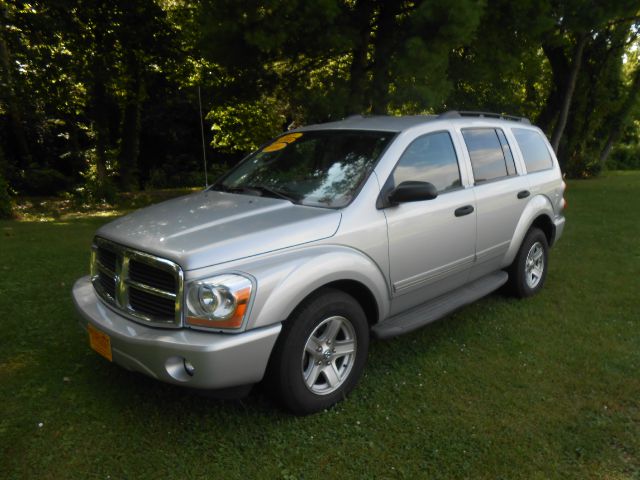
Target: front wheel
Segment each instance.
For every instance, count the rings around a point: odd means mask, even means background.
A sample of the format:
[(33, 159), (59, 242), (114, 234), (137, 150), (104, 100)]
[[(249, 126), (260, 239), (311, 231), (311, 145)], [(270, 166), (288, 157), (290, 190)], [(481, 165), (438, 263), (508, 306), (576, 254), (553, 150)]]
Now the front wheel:
[(366, 317), (359, 303), (352, 297), (344, 292), (332, 289), (325, 289), (302, 303), (285, 323), (270, 365), (271, 380), (274, 385), (281, 400), (287, 408), (298, 414), (309, 414), (329, 407), (341, 400), (355, 387), (363, 371), (367, 356), (369, 340), (369, 331)]
[(548, 267), (548, 243), (545, 235), (539, 228), (532, 228), (526, 235), (515, 259), (509, 270), (509, 282), (512, 292), (518, 297), (523, 298), (531, 296), (537, 293), (543, 286), (546, 278)]

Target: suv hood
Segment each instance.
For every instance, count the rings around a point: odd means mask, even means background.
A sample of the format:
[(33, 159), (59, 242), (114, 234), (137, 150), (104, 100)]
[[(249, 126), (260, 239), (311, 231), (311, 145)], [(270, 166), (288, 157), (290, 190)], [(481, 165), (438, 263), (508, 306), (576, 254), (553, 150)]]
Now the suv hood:
[(340, 225), (341, 213), (335, 210), (295, 205), (286, 200), (214, 191), (203, 191), (157, 204), (131, 213), (100, 228), (97, 235), (129, 247), (169, 259), (181, 265), (184, 270), (192, 270), (322, 239), (333, 236)]

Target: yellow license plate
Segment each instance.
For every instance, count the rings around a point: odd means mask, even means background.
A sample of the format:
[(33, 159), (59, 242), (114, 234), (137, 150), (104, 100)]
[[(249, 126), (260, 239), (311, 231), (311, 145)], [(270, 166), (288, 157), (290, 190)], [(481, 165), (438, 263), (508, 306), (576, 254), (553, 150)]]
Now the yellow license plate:
[(111, 348), (110, 337), (106, 334), (98, 330), (90, 324), (88, 324), (89, 341), (91, 348), (104, 357), (110, 361), (112, 361), (112, 352)]

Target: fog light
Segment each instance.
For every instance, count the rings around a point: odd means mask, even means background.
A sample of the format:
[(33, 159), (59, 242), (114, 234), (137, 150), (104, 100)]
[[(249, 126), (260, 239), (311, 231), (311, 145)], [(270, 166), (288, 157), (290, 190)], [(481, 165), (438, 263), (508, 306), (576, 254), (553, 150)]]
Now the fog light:
[(195, 371), (194, 365), (183, 357), (181, 356), (171, 356), (165, 362), (165, 367), (166, 371), (171, 378), (179, 382), (190, 382)]
[(184, 368), (186, 372), (189, 376), (193, 376), (195, 371), (195, 368), (192, 363), (185, 359), (184, 360)]

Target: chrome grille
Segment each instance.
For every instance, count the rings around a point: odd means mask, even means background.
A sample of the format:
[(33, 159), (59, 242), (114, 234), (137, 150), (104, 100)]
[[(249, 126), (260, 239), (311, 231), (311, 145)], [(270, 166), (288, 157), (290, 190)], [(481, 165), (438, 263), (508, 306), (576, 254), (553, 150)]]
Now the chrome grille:
[(129, 278), (133, 281), (166, 291), (171, 292), (176, 292), (176, 280), (175, 275), (171, 272), (160, 270), (150, 265), (132, 259), (129, 264)]
[(115, 299), (115, 280), (114, 276), (101, 271), (98, 275), (98, 279), (97, 280), (101, 287), (104, 291), (111, 299)]
[(150, 315), (153, 315), (159, 318), (165, 318), (169, 320), (174, 316), (175, 302), (174, 300), (162, 298), (150, 293), (140, 290), (134, 288), (129, 290), (129, 303), (132, 309), (139, 312), (144, 312)]
[(183, 274), (181, 268), (173, 262), (142, 252), (130, 249), (97, 236), (92, 247), (91, 270), (92, 283), (97, 294), (105, 303), (133, 320), (151, 325), (176, 328), (182, 326), (182, 306)]

